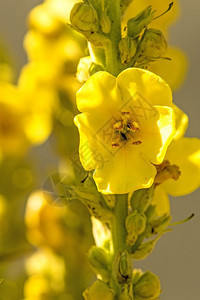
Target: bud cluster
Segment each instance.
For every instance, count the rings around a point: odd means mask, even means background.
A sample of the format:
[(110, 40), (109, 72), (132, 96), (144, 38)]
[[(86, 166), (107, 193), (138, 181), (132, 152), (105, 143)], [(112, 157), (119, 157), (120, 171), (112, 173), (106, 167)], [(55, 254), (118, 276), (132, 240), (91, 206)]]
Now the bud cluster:
[(151, 28), (147, 28), (153, 19), (155, 12), (156, 11), (152, 11), (152, 7), (149, 6), (141, 12), (135, 17), (127, 21), (127, 36), (122, 39), (119, 44), (119, 48), (121, 57), (121, 61), (123, 65), (126, 65), (126, 67), (130, 67), (134, 66), (139, 67), (146, 68), (150, 62), (156, 61), (158, 59), (163, 58), (163, 56), (167, 50), (167, 44), (165, 40), (164, 36), (161, 31)]

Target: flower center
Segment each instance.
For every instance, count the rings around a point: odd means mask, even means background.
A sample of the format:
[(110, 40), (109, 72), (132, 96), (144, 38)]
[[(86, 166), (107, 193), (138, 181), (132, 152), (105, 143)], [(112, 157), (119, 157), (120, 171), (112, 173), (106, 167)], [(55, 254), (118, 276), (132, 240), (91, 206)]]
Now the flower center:
[(139, 131), (139, 125), (135, 120), (134, 122), (133, 117), (130, 112), (126, 111), (128, 112), (121, 112), (121, 120), (117, 121), (113, 126), (114, 132), (113, 136), (112, 147), (119, 147), (124, 143), (128, 141), (131, 141), (133, 145), (138, 145), (142, 143), (141, 141), (137, 140), (135, 140), (135, 132)]

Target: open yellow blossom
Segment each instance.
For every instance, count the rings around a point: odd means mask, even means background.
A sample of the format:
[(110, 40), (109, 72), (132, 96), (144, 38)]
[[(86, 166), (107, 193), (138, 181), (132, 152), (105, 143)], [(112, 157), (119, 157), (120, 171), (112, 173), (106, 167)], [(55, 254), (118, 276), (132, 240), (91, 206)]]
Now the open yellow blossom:
[(176, 133), (171, 144), (169, 146), (167, 150), (165, 158), (165, 162), (166, 168), (163, 169), (164, 172), (163, 175), (161, 173), (161, 182), (156, 188), (155, 199), (163, 198), (165, 203), (166, 208), (167, 199), (167, 194), (174, 196), (180, 196), (188, 194), (199, 188), (200, 184), (200, 139), (194, 138), (183, 137), (188, 126), (188, 118), (186, 114), (179, 108), (173, 104), (174, 113), (175, 111), (176, 127)]
[(94, 179), (100, 192), (107, 194), (122, 194), (142, 188), (147, 188), (152, 185), (156, 172), (155, 164), (160, 164), (164, 159), (167, 148), (173, 137), (175, 125), (173, 109), (171, 108), (172, 102), (172, 96), (170, 87), (159, 77), (152, 73), (141, 69), (131, 68), (121, 72), (117, 78), (106, 72), (99, 72), (93, 75), (82, 87), (77, 93), (77, 105), (79, 110), (83, 113), (76, 116), (75, 121), (80, 133), (80, 144), (79, 148), (80, 158), (84, 168), (89, 171), (94, 170)]

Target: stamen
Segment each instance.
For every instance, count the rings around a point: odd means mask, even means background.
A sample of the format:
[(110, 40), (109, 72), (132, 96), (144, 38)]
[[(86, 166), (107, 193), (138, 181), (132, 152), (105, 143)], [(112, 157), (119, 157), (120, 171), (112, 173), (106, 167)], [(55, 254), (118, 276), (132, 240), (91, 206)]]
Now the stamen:
[(139, 141), (135, 141), (131, 143), (134, 145), (140, 145), (142, 142), (138, 140)]
[(114, 143), (113, 141), (112, 146), (113, 147), (118, 147), (121, 146), (117, 143)]

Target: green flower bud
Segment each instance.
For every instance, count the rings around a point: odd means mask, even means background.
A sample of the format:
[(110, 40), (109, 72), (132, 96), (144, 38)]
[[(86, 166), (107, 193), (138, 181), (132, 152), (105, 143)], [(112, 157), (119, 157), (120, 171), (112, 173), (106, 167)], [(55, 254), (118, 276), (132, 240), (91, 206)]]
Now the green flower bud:
[(152, 8), (153, 7), (149, 6), (147, 8), (142, 11), (135, 17), (129, 20), (127, 24), (128, 36), (133, 37), (135, 37), (140, 34), (140, 33), (144, 28), (148, 26), (148, 24), (152, 21), (154, 13), (153, 11), (152, 13)]
[(150, 187), (152, 188), (146, 189), (141, 189), (134, 192), (130, 200), (131, 206), (133, 210), (136, 210), (141, 213), (146, 211), (151, 203), (153, 199), (154, 191), (154, 186)]
[(142, 62), (140, 61), (146, 60), (153, 61), (161, 57), (166, 53), (167, 49), (167, 44), (165, 39), (164, 36), (160, 30), (153, 29), (151, 28), (152, 29), (147, 29), (142, 37), (141, 42), (140, 42), (137, 54), (138, 57), (137, 62)]
[(145, 217), (144, 213), (139, 213), (136, 211), (135, 211), (126, 218), (126, 222), (125, 223), (128, 235), (127, 236), (127, 243), (130, 245), (134, 245), (139, 235), (143, 233), (146, 227), (146, 215)]
[(89, 261), (97, 273), (101, 275), (104, 280), (107, 281), (109, 276), (109, 270), (108, 272), (109, 266), (108, 257), (105, 251), (101, 248), (94, 246), (92, 246), (89, 251), (88, 258), (89, 256)]
[(70, 17), (71, 24), (74, 29), (80, 32), (86, 36), (86, 37), (91, 35), (99, 30), (99, 22), (97, 13), (95, 9), (91, 5), (81, 2), (79, 2), (74, 5), (71, 12)]
[(122, 64), (125, 64), (131, 61), (131, 59), (135, 56), (137, 48), (138, 43), (137, 42), (135, 39), (131, 38), (128, 36), (127, 36), (121, 40), (119, 44), (120, 56), (121, 54), (121, 60)]
[(100, 23), (102, 31), (106, 34), (110, 33), (111, 29), (111, 22), (110, 18), (107, 14), (106, 11), (103, 11), (100, 18)]
[(159, 278), (154, 274), (148, 271), (148, 272), (143, 273), (138, 282), (133, 286), (134, 300), (155, 300), (160, 294), (161, 290)]
[(85, 300), (114, 300), (115, 298), (115, 294), (113, 290), (108, 287), (105, 283), (99, 280), (95, 282), (91, 287), (87, 289), (83, 292), (83, 296)]
[(131, 261), (127, 252), (125, 251), (121, 253), (120, 253), (119, 257), (118, 268), (118, 272), (117, 277), (119, 282), (122, 283), (126, 283), (130, 281), (132, 277), (132, 268)]

